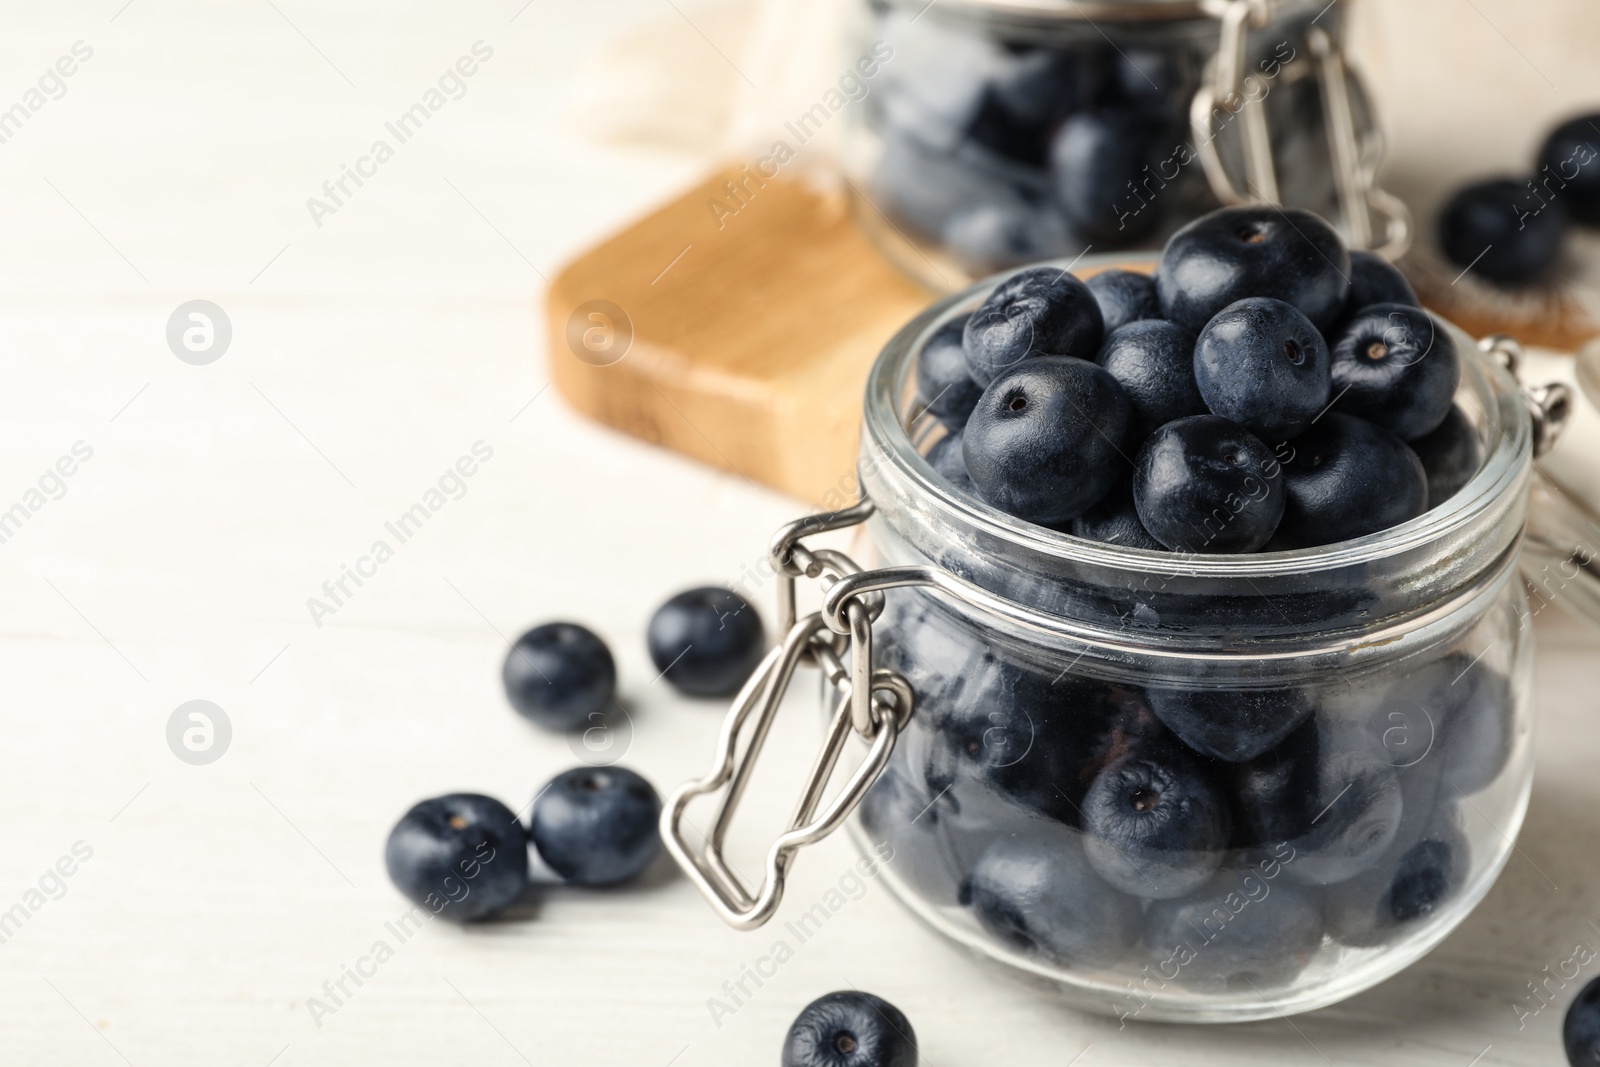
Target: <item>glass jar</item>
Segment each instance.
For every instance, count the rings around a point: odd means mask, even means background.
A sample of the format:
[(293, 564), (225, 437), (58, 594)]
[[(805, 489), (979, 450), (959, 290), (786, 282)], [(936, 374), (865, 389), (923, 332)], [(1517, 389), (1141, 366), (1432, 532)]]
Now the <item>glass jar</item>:
[(1361, 81), (1343, 60), (1344, 7), (1319, 0), (997, 0), (864, 0), (855, 37), (860, 54), (882, 58), (871, 92), (857, 109), (843, 157), (859, 220), (894, 263), (937, 291), (958, 288), (974, 277), (1037, 259), (1159, 245), (1179, 225), (1222, 204), (1281, 201), (1338, 220), (1354, 247), (1383, 243), (1391, 257), (1404, 249), (1409, 231), (1405, 208), (1373, 186), (1382, 145)]
[[(840, 827), (858, 804), (852, 835), (895, 893), (926, 925), (1008, 971), (1056, 989), (1078, 1008), (1139, 1020), (1244, 1021), (1309, 1010), (1346, 998), (1401, 970), (1444, 938), (1487, 893), (1512, 850), (1531, 788), (1531, 616), (1519, 569), (1536, 451), (1549, 444), (1570, 396), (1562, 389), (1523, 391), (1502, 358), (1503, 340), (1477, 345), (1448, 323), (1464, 364), (1457, 404), (1481, 444), (1482, 465), (1447, 501), (1399, 527), (1329, 547), (1228, 557), (1153, 552), (1082, 540), (1005, 515), (948, 483), (924, 458), (942, 431), (915, 401), (915, 366), (922, 344), (944, 323), (977, 307), (998, 282), (994, 279), (934, 305), (891, 340), (873, 367), (866, 393), (857, 504), (794, 522), (773, 541), (783, 641), (734, 702), (712, 772), (671, 796), (661, 821), (666, 846), (729, 923), (751, 929), (775, 913), (794, 852)], [(800, 663), (818, 663), (835, 696), (827, 736), (789, 828), (771, 847), (761, 885), (748, 886), (721, 858), (721, 844), (785, 688)], [(1166, 793), (1180, 797), (1184, 816), (1171, 837), (1125, 835), (1127, 805), (1141, 811)], [(705, 793), (724, 797), (710, 836), (691, 844), (680, 831), (686, 804)], [(827, 785), (852, 734), (872, 742), (867, 756), (826, 801)], [(807, 546), (811, 535), (858, 525), (855, 563), (840, 551)], [(822, 608), (798, 618), (796, 579), (822, 580)], [(1112, 265), (1109, 256), (1077, 270), (1083, 277)]]

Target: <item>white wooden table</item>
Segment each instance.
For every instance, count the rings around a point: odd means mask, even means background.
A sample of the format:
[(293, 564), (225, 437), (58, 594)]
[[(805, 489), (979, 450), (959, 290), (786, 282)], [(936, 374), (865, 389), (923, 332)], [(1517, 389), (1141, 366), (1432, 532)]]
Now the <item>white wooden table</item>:
[[(928, 1064), (1433, 1063), (1557, 1063), (1558, 1006), (1516, 1027), (1525, 983), (1600, 936), (1600, 793), (1594, 699), (1595, 632), (1556, 614), (1541, 618), (1540, 777), (1518, 855), (1485, 905), (1434, 955), (1380, 988), (1311, 1017), (1225, 1029), (1130, 1026), (1078, 1015), (983, 971), (926, 934), (875, 885), (847, 905), (733, 1016), (715, 1023), (707, 1004), (778, 936), (725, 930), (681, 877), (609, 894), (553, 890), (527, 915), (467, 930), (433, 924), (401, 943), (386, 926), (407, 909), (382, 872), (381, 843), (393, 820), (418, 797), (470, 788), (522, 805), (541, 781), (576, 762), (565, 740), (534, 732), (506, 708), (497, 677), (506, 638), (546, 617), (585, 619), (613, 642), (637, 727), (625, 760), (665, 789), (705, 766), (721, 712), (654, 686), (641, 635), (649, 610), (688, 583), (738, 580), (795, 503), (576, 420), (549, 391), (531, 298), (561, 259), (699, 173), (699, 161), (597, 150), (557, 120), (584, 52), (643, 20), (677, 17), (660, 1), (309, 4), (303, 0), (76, 0), (58, 5), (5, 4), (0, 116), (81, 40), (91, 51), (0, 142), (0, 676), (6, 683), (0, 763), (0, 1056), (6, 1064), (752, 1064), (774, 1063), (786, 1024), (810, 997), (851, 984), (887, 995), (914, 1019)], [(232, 322), (231, 346), (209, 366), (179, 361), (165, 339), (173, 309), (195, 298), (216, 302)], [(224, 709), (233, 737), (220, 760), (189, 766), (168, 749), (167, 722), (178, 705), (199, 698)], [(403, 145), (385, 130), (481, 40), (492, 53)], [(493, 452), (403, 544), (387, 530), (480, 441)], [(805, 855), (790, 894), (807, 906), (838, 880), (854, 857), (842, 836)], [(306, 203), (346, 166), (368, 171), (319, 222)], [(801, 714), (784, 721), (774, 749), (810, 744), (815, 724)], [(778, 820), (788, 798), (776, 782), (751, 801), (756, 819)], [(346, 564), (367, 574), (329, 601)], [(381, 137), (393, 158), (363, 163)], [(393, 558), (362, 562), (381, 538)], [(314, 620), (309, 597), (335, 609)]]

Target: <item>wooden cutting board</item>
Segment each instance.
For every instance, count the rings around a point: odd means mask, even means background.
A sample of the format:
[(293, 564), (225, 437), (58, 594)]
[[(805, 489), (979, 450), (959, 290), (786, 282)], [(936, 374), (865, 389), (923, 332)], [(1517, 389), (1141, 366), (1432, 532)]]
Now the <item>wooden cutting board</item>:
[(1504, 333), (1526, 344), (1570, 353), (1600, 333), (1600, 295), (1591, 278), (1581, 277), (1577, 269), (1557, 269), (1551, 278), (1536, 285), (1516, 288), (1493, 285), (1463, 270), (1429, 247), (1414, 247), (1398, 264), (1412, 283), (1422, 303), (1477, 337)]
[[(554, 277), (545, 299), (551, 379), (573, 408), (601, 423), (824, 507), (838, 507), (856, 497), (855, 467), (865, 376), (885, 341), (938, 295), (912, 282), (886, 259), (856, 222), (848, 193), (781, 177), (757, 187), (740, 167), (713, 176), (570, 262)], [(735, 201), (724, 183), (744, 182)], [(1113, 264), (1148, 271), (1148, 261)]]
[(552, 382), (576, 410), (602, 423), (814, 503), (837, 505), (854, 497), (854, 468), (865, 376), (879, 350), (900, 326), (935, 297), (899, 273), (869, 242), (854, 222), (847, 192), (827, 191), (783, 176), (759, 186), (747, 179), (736, 201), (723, 183), (745, 178), (741, 168), (713, 176), (566, 265), (550, 284), (545, 306)]

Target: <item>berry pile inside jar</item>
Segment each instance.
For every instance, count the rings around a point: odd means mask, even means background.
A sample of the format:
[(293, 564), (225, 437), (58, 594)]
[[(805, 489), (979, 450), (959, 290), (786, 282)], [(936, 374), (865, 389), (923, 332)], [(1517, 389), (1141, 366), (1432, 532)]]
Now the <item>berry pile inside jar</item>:
[(1370, 252), (1349, 252), (1331, 226), (1309, 212), (1270, 207), (1220, 209), (1187, 225), (1169, 240), (1153, 277), (1113, 270), (1081, 281), (1060, 267), (1032, 267), (1008, 277), (972, 314), (946, 322), (925, 344), (916, 368), (919, 400), (949, 431), (932, 445), (927, 459), (954, 486), (1015, 517), (1091, 540), (1148, 550), (1211, 554), (1311, 548), (1377, 533), (1417, 517), (1452, 496), (1477, 471), (1482, 451), (1476, 431), (1454, 401), (1462, 370), (1452, 337), (1422, 308), (1400, 272)]

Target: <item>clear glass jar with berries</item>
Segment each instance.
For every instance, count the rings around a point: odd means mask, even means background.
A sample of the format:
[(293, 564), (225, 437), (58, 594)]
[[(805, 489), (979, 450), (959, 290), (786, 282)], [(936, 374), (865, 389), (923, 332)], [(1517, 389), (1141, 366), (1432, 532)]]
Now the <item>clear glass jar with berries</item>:
[(1265, 201), (1307, 208), (1334, 219), (1356, 247), (1384, 246), (1391, 255), (1403, 250), (1410, 232), (1405, 207), (1374, 185), (1383, 145), (1361, 80), (1344, 58), (1345, 6), (1307, 0), (864, 0), (855, 22), (857, 50), (880, 61), (846, 142), (845, 165), (861, 223), (897, 265), (936, 289), (948, 291), (993, 271), (1041, 259), (1132, 248), (1153, 249), (1179, 225), (1220, 205)]
[[(712, 772), (672, 796), (661, 823), (667, 846), (727, 922), (749, 929), (775, 914), (795, 851), (845, 824), (902, 901), (928, 925), (989, 961), (1060, 991), (1075, 1006), (1132, 1020), (1242, 1021), (1313, 1009), (1366, 989), (1428, 952), (1481, 901), (1509, 856), (1530, 794), (1532, 626), (1519, 565), (1531, 540), (1549, 560), (1566, 534), (1528, 535), (1535, 458), (1552, 444), (1571, 408), (1567, 389), (1521, 387), (1503, 338), (1479, 343), (1422, 309), (1392, 266), (1347, 248), (1312, 214), (1263, 207), (1216, 211), (1177, 233), (1160, 259), (1057, 261), (996, 277), (934, 304), (885, 346), (867, 381), (857, 503), (792, 523), (772, 543), (784, 637), (734, 702)], [(831, 692), (829, 729), (790, 826), (772, 845), (762, 879), (753, 885), (727, 866), (720, 848), (785, 688), (799, 665), (819, 666)], [(709, 838), (685, 838), (682, 813), (700, 795), (722, 798)], [(814, 535), (857, 526), (852, 555), (818, 545)], [(796, 586), (820, 582), (821, 607), (802, 615)], [(862, 761), (835, 774), (852, 736), (870, 743)]]

